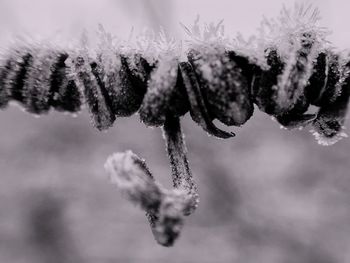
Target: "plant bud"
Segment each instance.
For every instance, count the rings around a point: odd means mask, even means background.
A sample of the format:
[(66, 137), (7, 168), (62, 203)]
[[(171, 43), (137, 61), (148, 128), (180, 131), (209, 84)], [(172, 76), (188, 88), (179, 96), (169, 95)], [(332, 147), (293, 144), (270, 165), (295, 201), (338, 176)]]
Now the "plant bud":
[(157, 213), (161, 202), (162, 196), (161, 189), (155, 182), (151, 173), (142, 159), (130, 151), (123, 153), (116, 153), (109, 157), (105, 164), (105, 168), (109, 175), (111, 182), (117, 185), (126, 197), (138, 206), (150, 213)]
[(188, 204), (188, 200), (184, 191), (180, 191), (174, 190), (175, 191), (170, 191), (165, 194), (159, 208), (159, 212), (158, 218), (155, 222), (154, 228), (152, 230), (153, 233), (157, 242), (162, 245), (167, 247), (172, 246), (179, 236), (183, 227), (184, 223), (184, 216), (183, 212)]
[(234, 125), (239, 126), (245, 123), (252, 115), (254, 109), (250, 94), (250, 85), (249, 81), (238, 64), (240, 58), (239, 58), (232, 54), (230, 57), (225, 53), (222, 54), (218, 51), (196, 52), (198, 51), (190, 50), (188, 58), (195, 71), (204, 96), (208, 103), (208, 109), (210, 116), (219, 120), (223, 123), (230, 126)]

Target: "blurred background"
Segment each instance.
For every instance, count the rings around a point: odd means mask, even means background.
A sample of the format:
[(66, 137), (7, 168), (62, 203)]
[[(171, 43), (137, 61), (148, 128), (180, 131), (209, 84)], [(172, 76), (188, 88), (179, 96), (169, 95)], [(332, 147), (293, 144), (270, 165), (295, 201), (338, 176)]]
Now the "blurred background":
[[(187, 115), (182, 121), (189, 152), (189, 158), (200, 191), (201, 203), (196, 213), (187, 219), (183, 232), (175, 247), (163, 248), (154, 241), (144, 213), (123, 198), (118, 191), (107, 179), (103, 166), (107, 156), (114, 152), (131, 149), (146, 160), (157, 179), (170, 188), (170, 170), (160, 129), (148, 129), (140, 123), (138, 117), (118, 119), (114, 127), (104, 134), (93, 129), (86, 110), (76, 118), (53, 112), (46, 116), (35, 118), (13, 105), (0, 113), (0, 263), (57, 263), (162, 262), (236, 263), (345, 263), (350, 262), (350, 184), (349, 163), (350, 141), (346, 139), (331, 147), (320, 147), (308, 131), (284, 131), (266, 115), (256, 110), (254, 117), (242, 128), (232, 128), (237, 134), (236, 138), (224, 141), (208, 137)], [(198, 13), (203, 21), (218, 21), (224, 18), (227, 32), (233, 35), (239, 31), (246, 36), (253, 35), (263, 16), (276, 17), (283, 4), (292, 5), (293, 1), (169, 0), (0, 0), (0, 44), (6, 46), (14, 35), (23, 33), (54, 39), (72, 40), (85, 28), (97, 28), (97, 23), (102, 23), (108, 31), (126, 38), (133, 27), (137, 33), (145, 26), (157, 29), (161, 26), (179, 39), (183, 36), (179, 21), (190, 25)], [(350, 2), (346, 0), (316, 0), (301, 2), (312, 3), (320, 9), (323, 17), (321, 24), (332, 30), (331, 41), (340, 48), (350, 47), (349, 12)]]

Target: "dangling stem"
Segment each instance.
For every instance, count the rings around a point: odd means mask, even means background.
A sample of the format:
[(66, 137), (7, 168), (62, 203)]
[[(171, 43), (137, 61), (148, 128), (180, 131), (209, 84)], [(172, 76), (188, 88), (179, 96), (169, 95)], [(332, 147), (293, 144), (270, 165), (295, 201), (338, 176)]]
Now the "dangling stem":
[(109, 157), (105, 165), (105, 167), (110, 176), (112, 182), (116, 184), (122, 191), (126, 197), (146, 211), (146, 215), (150, 223), (152, 232), (157, 242), (164, 246), (172, 246), (180, 234), (184, 223), (184, 216), (190, 215), (197, 207), (199, 201), (196, 184), (193, 180), (186, 155), (186, 149), (180, 125), (180, 121), (178, 117), (167, 116), (163, 129), (166, 146), (171, 165), (173, 185), (175, 189), (170, 190), (166, 189), (156, 182), (144, 161), (130, 151), (115, 154)]
[(184, 140), (184, 137), (181, 129), (180, 122), (179, 118), (168, 115), (164, 124), (163, 131), (164, 138), (166, 143), (166, 147), (172, 171), (171, 175), (172, 175), (173, 184), (174, 188), (184, 190), (188, 193), (188, 196), (191, 204), (188, 208), (188, 210), (184, 211), (184, 215), (189, 215), (197, 208), (199, 200), (196, 183), (194, 182), (188, 160), (186, 155), (187, 151)]

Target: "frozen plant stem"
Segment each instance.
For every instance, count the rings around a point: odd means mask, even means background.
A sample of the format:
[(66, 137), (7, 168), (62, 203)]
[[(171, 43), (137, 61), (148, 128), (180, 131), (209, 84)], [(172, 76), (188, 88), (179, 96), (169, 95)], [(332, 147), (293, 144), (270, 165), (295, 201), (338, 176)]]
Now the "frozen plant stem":
[(184, 138), (181, 128), (180, 123), (180, 119), (176, 117), (168, 116), (164, 124), (163, 130), (164, 138), (166, 142), (166, 147), (171, 166), (173, 184), (176, 189), (181, 189), (187, 192), (191, 199), (191, 205), (189, 211), (185, 211), (185, 215), (189, 215), (195, 210), (197, 206), (199, 201), (196, 184), (193, 179), (186, 154), (187, 150), (185, 145)]
[(172, 246), (179, 235), (183, 226), (184, 216), (190, 215), (196, 208), (198, 204), (198, 199), (197, 188), (193, 180), (186, 155), (186, 149), (181, 130), (179, 118), (167, 116), (164, 126), (164, 136), (171, 165), (173, 184), (175, 189), (171, 190), (166, 189), (156, 182), (144, 161), (130, 151), (123, 153), (117, 153), (108, 158), (105, 167), (110, 176), (112, 182), (117, 185), (128, 199), (145, 211), (155, 238), (158, 243), (164, 246)]
[[(26, 111), (38, 115), (49, 113), (51, 109), (68, 113), (78, 113), (83, 105), (87, 105), (94, 126), (101, 131), (112, 127), (118, 117), (128, 117), (138, 112), (142, 123), (150, 127), (162, 127), (172, 171), (173, 190), (167, 190), (155, 181), (144, 161), (130, 151), (112, 155), (105, 165), (112, 180), (130, 200), (146, 212), (156, 241), (165, 246), (172, 245), (180, 233), (184, 218), (196, 209), (198, 202), (197, 188), (193, 180), (186, 155), (186, 149), (179, 119), (189, 112), (192, 120), (211, 136), (223, 139), (233, 138), (236, 134), (219, 129), (213, 121), (218, 121), (227, 126), (243, 126), (254, 113), (254, 103), (262, 111), (272, 116), (279, 124), (288, 129), (302, 128), (312, 124), (314, 135), (320, 144), (331, 145), (345, 137), (344, 128), (350, 97), (350, 53), (339, 52), (327, 41), (328, 30), (318, 25), (320, 17), (317, 9), (313, 10), (310, 6), (297, 6), (291, 10), (283, 8), (279, 19), (264, 19), (258, 36), (246, 41), (242, 38), (231, 39), (224, 35), (223, 22), (209, 24), (202, 28), (197, 19), (192, 27), (183, 26), (190, 39), (185, 42), (174, 40), (161, 31), (159, 35), (147, 34), (127, 44), (122, 41), (117, 41), (100, 26), (100, 44), (96, 47), (89, 45), (85, 34), (80, 45), (74, 48), (63, 47), (59, 48), (48, 43), (12, 46), (0, 56), (0, 109), (5, 109), (13, 100), (23, 106)], [(315, 113), (310, 106), (319, 107)]]

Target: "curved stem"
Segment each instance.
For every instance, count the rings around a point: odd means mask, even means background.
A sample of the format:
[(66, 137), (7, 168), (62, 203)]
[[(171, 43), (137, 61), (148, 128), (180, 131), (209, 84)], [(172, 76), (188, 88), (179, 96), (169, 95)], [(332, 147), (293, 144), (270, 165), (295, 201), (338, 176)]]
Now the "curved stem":
[(145, 211), (151, 227), (152, 232), (157, 242), (164, 246), (171, 246), (179, 236), (184, 223), (184, 217), (189, 215), (197, 208), (199, 200), (196, 183), (193, 180), (192, 175), (186, 155), (186, 149), (180, 124), (179, 118), (170, 116), (167, 116), (163, 129), (166, 146), (171, 165), (173, 185), (175, 189), (170, 190), (166, 189), (154, 180), (153, 176), (144, 161), (130, 151), (123, 153), (117, 153), (109, 157), (105, 165), (105, 167), (110, 176), (111, 181), (117, 185), (128, 199)]

